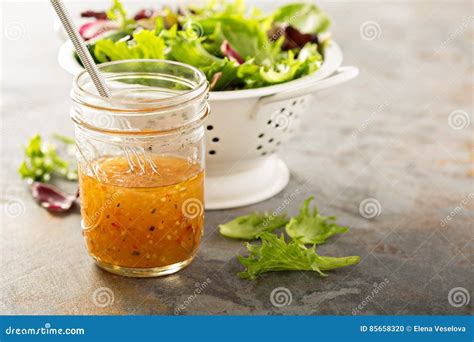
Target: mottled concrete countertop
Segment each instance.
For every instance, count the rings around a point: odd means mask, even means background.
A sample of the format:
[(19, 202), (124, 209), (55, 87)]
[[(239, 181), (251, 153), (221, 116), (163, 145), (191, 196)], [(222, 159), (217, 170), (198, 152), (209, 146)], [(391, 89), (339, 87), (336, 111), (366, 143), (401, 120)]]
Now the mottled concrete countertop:
[[(339, 2), (322, 1), (318, 3), (334, 18), (333, 35), (344, 51), (346, 65), (360, 67), (360, 77), (341, 86), (318, 93), (298, 135), (279, 152), (291, 168), (291, 182), (281, 194), (262, 203), (239, 209), (207, 212), (204, 239), (197, 258), (189, 267), (175, 275), (152, 279), (125, 278), (110, 274), (95, 267), (85, 251), (78, 210), (64, 217), (52, 216), (35, 204), (16, 170), (22, 158), (22, 146), (36, 131), (46, 135), (59, 131), (72, 135), (72, 124), (68, 116), (71, 79), (56, 63), (60, 42), (49, 24), (38, 25), (37, 18), (52, 18), (52, 13), (45, 3), (30, 2), (28, 11), (21, 10), (25, 3), (2, 2), (1, 115), (1, 157), (0, 314), (172, 314), (184, 304), (181, 314), (290, 314), (303, 315), (344, 314), (472, 314), (473, 253), (474, 192), (473, 109), (472, 3), (468, 1), (369, 1)], [(361, 255), (361, 264), (332, 272), (326, 279), (310, 272), (288, 272), (267, 274), (254, 281), (241, 280), (235, 274), (242, 269), (234, 255), (244, 252), (244, 243), (223, 238), (217, 231), (218, 224), (253, 210), (273, 210), (295, 192), (297, 197), (285, 207), (290, 214), (296, 214), (302, 201), (311, 194), (323, 214), (336, 215), (340, 223), (352, 227), (349, 232), (318, 248), (322, 255)], [(279, 286), (288, 289), (292, 301), (281, 307), (271, 305), (271, 292)], [(93, 295), (100, 288), (108, 288), (113, 299), (105, 305), (94, 305)], [(360, 207), (368, 198), (378, 206), (376, 215), (361, 214)], [(195, 297), (195, 290), (205, 282), (205, 288)]]

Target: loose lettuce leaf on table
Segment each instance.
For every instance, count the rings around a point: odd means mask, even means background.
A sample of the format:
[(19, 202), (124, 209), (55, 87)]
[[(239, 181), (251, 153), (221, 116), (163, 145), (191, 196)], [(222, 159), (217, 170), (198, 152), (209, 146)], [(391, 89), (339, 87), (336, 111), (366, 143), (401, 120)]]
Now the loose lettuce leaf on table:
[(19, 171), (22, 179), (26, 179), (31, 182), (37, 181), (41, 182), (45, 182), (49, 181), (54, 173), (58, 174), (69, 180), (77, 180), (77, 170), (72, 167), (70, 163), (59, 156), (56, 149), (53, 145), (44, 143), (40, 135), (35, 135), (30, 140), (25, 150), (25, 159), (20, 166)]
[(340, 257), (342, 258), (333, 257), (319, 256), (316, 252), (315, 247), (311, 248), (307, 248), (302, 244), (294, 239), (287, 244), (282, 234), (280, 237), (271, 233), (265, 232), (260, 235), (261, 245), (247, 243), (247, 248), (249, 253), (248, 257), (238, 256), (238, 260), (245, 267), (245, 271), (239, 273), (240, 278), (253, 280), (259, 275), (266, 272), (298, 270), (301, 271), (314, 271), (323, 276), (327, 275), (323, 271), (330, 270), (356, 264), (360, 261), (360, 257), (356, 256)]
[(260, 234), (267, 232), (271, 232), (286, 225), (285, 224), (289, 222), (285, 215), (274, 215), (263, 213), (254, 213), (247, 215), (238, 217), (224, 224), (218, 226), (222, 235), (230, 238), (246, 240), (253, 240), (258, 238)]
[(346, 227), (338, 226), (335, 221), (337, 219), (333, 216), (321, 216), (318, 211), (317, 207), (315, 206), (312, 213), (310, 212), (309, 205), (313, 198), (312, 196), (305, 200), (298, 216), (293, 217), (286, 226), (286, 231), (288, 235), (304, 244), (324, 244), (328, 238), (334, 235), (347, 232), (348, 228)]

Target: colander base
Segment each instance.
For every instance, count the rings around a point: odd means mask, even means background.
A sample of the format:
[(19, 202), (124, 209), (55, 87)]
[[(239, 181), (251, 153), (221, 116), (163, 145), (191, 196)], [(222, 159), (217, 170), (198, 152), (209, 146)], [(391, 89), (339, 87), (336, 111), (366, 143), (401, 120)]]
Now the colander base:
[(257, 203), (263, 201), (272, 197), (284, 189), (289, 182), (290, 174), (289, 170), (285, 163), (275, 155), (266, 158), (264, 162), (259, 161), (254, 168), (249, 168), (242, 172), (225, 174), (220, 175), (216, 174), (206, 176), (206, 193), (205, 208), (208, 210), (227, 209), (245, 206)]

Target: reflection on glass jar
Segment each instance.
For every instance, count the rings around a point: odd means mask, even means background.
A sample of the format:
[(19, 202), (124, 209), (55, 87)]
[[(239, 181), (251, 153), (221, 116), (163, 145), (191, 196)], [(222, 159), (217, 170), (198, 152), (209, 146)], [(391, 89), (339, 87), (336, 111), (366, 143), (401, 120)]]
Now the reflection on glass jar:
[(148, 277), (173, 273), (188, 265), (192, 260), (200, 243), (204, 225), (204, 131), (203, 122), (209, 112), (207, 103), (208, 85), (205, 76), (197, 69), (175, 62), (151, 60), (110, 62), (99, 66), (112, 93), (111, 99), (103, 99), (97, 94), (88, 74), (82, 73), (76, 77), (72, 94), (73, 104), (71, 115), (75, 124), (83, 232), (89, 252), (99, 266), (109, 271), (122, 275)]

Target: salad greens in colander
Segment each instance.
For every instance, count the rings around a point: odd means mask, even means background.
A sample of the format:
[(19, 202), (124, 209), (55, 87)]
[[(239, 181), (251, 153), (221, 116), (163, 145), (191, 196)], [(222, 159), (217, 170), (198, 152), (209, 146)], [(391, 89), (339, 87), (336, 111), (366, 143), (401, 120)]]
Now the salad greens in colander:
[(329, 40), (328, 28), (330, 24), (329, 17), (313, 4), (307, 3), (295, 3), (286, 5), (269, 14), (264, 14), (259, 8), (249, 8), (240, 0), (233, 2), (211, 0), (205, 7), (186, 6), (173, 9), (167, 6), (160, 9), (143, 9), (133, 17), (129, 16), (120, 2), (115, 0), (111, 9), (106, 12), (97, 12), (89, 11), (82, 13), (82, 17), (91, 17), (95, 20), (82, 26), (80, 32), (84, 39), (88, 40), (88, 47), (97, 63), (128, 59), (164, 59), (177, 61), (189, 64), (198, 68), (204, 72), (210, 83), (212, 91), (258, 88), (290, 81), (315, 72), (322, 64), (325, 47)]

